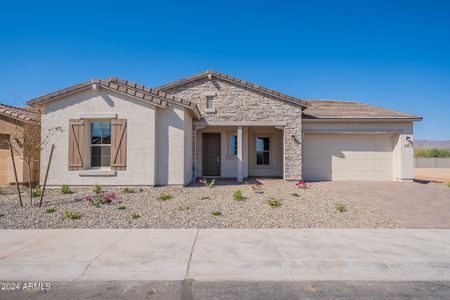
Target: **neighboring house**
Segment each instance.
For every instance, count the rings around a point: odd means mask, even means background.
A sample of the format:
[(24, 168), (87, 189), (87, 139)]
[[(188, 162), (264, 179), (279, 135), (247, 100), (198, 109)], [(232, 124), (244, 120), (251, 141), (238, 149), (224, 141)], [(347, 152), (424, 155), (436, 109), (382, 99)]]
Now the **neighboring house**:
[[(199, 177), (212, 177), (235, 178), (240, 181), (248, 176), (265, 177), (281, 177), (288, 180), (411, 180), (413, 176), (413, 123), (421, 117), (354, 102), (319, 100), (302, 100), (211, 70), (152, 89), (128, 81), (115, 78), (88, 81), (29, 101), (28, 105), (45, 105), (45, 112), (42, 116), (42, 131), (59, 126), (63, 126), (62, 136), (53, 136), (49, 142), (57, 144), (48, 181), (50, 185), (70, 184), (75, 185), (91, 185), (96, 183), (110, 185), (184, 185)], [(41, 165), (46, 167), (49, 151), (44, 151), (41, 156)]]
[[(15, 179), (12, 161), (10, 151), (10, 144), (14, 146), (14, 154), (18, 180), (20, 184), (28, 184), (28, 176), (29, 172), (27, 166), (21, 158), (24, 150), (21, 143), (17, 143), (16, 139), (24, 136), (19, 132), (23, 130), (25, 125), (27, 124), (31, 126), (39, 126), (39, 119), (37, 115), (28, 108), (16, 107), (3, 104), (0, 104), (0, 185), (6, 185), (15, 184)], [(39, 157), (35, 157), (36, 161), (33, 166), (33, 173), (32, 178), (33, 183), (39, 182)]]

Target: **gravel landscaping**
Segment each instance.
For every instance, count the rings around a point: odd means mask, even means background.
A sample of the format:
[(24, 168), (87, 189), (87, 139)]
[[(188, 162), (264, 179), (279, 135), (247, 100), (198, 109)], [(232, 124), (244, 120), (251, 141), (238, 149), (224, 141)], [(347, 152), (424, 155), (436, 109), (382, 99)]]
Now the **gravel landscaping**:
[[(58, 189), (47, 189), (43, 207), (30, 207), (26, 195), (23, 195), (25, 208), (20, 208), (17, 196), (12, 188), (3, 189), (3, 193), (0, 197), (0, 229), (25, 228), (194, 228), (371, 228), (398, 228), (397, 224), (377, 212), (371, 211), (343, 198), (337, 193), (330, 190), (313, 184), (307, 189), (297, 188), (294, 183), (271, 179), (257, 181), (255, 180), (239, 185), (231, 181), (221, 181), (213, 188), (197, 183), (188, 187), (175, 187), (135, 188), (133, 193), (123, 193), (120, 187), (104, 187), (103, 190), (108, 193), (114, 192), (116, 197), (110, 204), (91, 205), (85, 198), (85, 194), (94, 195), (91, 188), (71, 188), (72, 194), (64, 194)], [(39, 198), (34, 198), (37, 203)]]

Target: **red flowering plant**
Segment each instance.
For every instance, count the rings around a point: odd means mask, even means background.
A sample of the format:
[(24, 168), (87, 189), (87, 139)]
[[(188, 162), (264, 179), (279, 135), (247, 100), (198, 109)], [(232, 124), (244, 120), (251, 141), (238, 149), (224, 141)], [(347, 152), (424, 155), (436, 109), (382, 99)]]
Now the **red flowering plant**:
[(109, 204), (113, 202), (116, 198), (116, 194), (114, 193), (110, 193), (100, 192), (100, 193), (92, 195), (88, 195), (90, 194), (84, 196), (83, 199), (88, 202), (92, 205), (99, 207), (101, 205), (105, 204)]
[(300, 181), (299, 181), (294, 185), (298, 188), (306, 189), (310, 188), (310, 185), (309, 185), (305, 182), (302, 180)]

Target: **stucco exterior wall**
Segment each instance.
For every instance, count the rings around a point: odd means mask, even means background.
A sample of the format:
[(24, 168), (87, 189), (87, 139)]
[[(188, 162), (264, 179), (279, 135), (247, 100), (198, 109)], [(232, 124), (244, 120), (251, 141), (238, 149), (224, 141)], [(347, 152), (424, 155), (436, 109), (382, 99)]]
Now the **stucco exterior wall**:
[[(185, 184), (185, 127), (185, 113), (184, 108), (171, 105), (164, 109), (157, 108), (156, 121), (157, 134), (156, 151), (156, 185), (181, 185)], [(191, 143), (187, 144), (190, 148)]]
[[(205, 78), (200, 80), (189, 83), (167, 90), (166, 92), (189, 100), (193, 102), (197, 103), (206, 123), (217, 125), (224, 124), (250, 122), (269, 122), (283, 124), (285, 129), (284, 132), (285, 137), (284, 140), (285, 179), (301, 179), (302, 165), (302, 111), (300, 106), (280, 100), (230, 82), (215, 78), (209, 79)], [(213, 100), (215, 112), (211, 113), (207, 112), (206, 107), (206, 93), (214, 93)], [(197, 170), (197, 175), (201, 170)], [(227, 170), (225, 174), (229, 174)]]
[[(61, 126), (64, 133), (53, 135), (49, 140), (48, 147), (41, 152), (41, 183), (43, 180), (51, 144), (55, 144), (56, 146), (48, 179), (48, 185), (53, 186), (65, 183), (72, 185), (92, 185), (96, 183), (106, 185), (154, 185), (155, 181), (155, 109), (154, 105), (105, 90), (89, 90), (62, 98), (47, 105), (45, 113), (42, 118), (42, 135), (46, 134), (50, 128)], [(115, 176), (80, 176), (79, 171), (68, 171), (68, 129), (69, 119), (79, 119), (81, 115), (86, 113), (95, 114), (116, 113), (118, 118), (127, 119), (127, 165), (126, 170), (116, 172)], [(85, 168), (89, 169), (89, 162), (85, 162)], [(90, 140), (85, 140), (87, 146)], [(88, 134), (85, 139), (90, 139)]]
[(193, 138), (192, 136), (193, 132), (193, 119), (192, 114), (185, 109), (184, 114), (184, 184), (186, 185), (190, 183), (194, 179), (193, 176), (193, 146), (192, 142)]
[(344, 132), (348, 133), (371, 134), (375, 133), (382, 134), (392, 134), (394, 137), (393, 162), (394, 176), (394, 180), (412, 180), (414, 176), (414, 160), (413, 137), (413, 121), (368, 121), (358, 120), (356, 121), (305, 121), (303, 125), (304, 133), (336, 133), (336, 134)]

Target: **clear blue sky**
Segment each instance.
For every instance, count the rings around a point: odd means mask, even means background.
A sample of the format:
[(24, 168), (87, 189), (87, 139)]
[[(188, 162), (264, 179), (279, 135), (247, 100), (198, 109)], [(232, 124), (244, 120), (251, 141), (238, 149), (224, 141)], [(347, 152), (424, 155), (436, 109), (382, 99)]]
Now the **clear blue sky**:
[(92, 78), (117, 76), (151, 86), (157, 86), (210, 68), (305, 99), (324, 99), (355, 100), (421, 115), (425, 119), (416, 125), (416, 139), (450, 139), (450, 1), (218, 1), (149, 1), (135, 2), (117, 1), (35, 1), (28, 3), (20, 1), (10, 1), (3, 3), (0, 13), (0, 102), (19, 105), (30, 99)]

